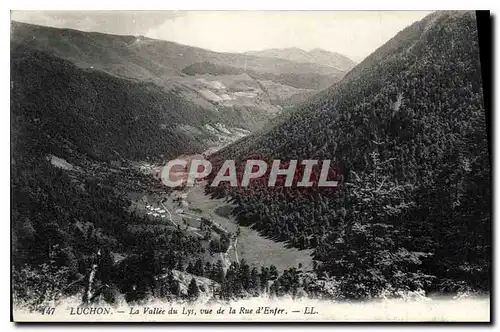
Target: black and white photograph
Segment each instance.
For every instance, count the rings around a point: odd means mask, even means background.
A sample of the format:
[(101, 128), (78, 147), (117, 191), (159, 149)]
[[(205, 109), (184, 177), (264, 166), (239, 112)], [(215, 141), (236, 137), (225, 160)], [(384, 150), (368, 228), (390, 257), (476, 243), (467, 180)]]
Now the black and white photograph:
[(132, 10), (10, 11), (10, 126), (11, 320), (19, 322), (491, 322), (492, 257), (491, 44), (489, 11), (424, 11)]

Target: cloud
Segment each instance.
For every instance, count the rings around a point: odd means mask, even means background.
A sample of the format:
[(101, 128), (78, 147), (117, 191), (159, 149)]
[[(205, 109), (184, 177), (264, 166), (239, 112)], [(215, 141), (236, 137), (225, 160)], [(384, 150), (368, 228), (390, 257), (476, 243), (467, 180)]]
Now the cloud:
[(158, 26), (162, 24), (167, 20), (184, 15), (182, 12), (176, 11), (74, 11), (12, 11), (11, 16), (12, 20), (28, 23), (55, 27), (60, 28), (69, 28), (84, 31), (93, 31), (116, 34), (127, 35), (142, 35), (150, 29)]
[(307, 50), (315, 48), (320, 48), (341, 53), (357, 59), (367, 56), (377, 48), (407, 26), (429, 14), (429, 12), (382, 12), (372, 11), (366, 12), (326, 11), (195, 11), (167, 21), (160, 25), (152, 28), (145, 35), (150, 37), (174, 41), (181, 43), (198, 46), (218, 51), (227, 51), (240, 52), (270, 48), (298, 47)]

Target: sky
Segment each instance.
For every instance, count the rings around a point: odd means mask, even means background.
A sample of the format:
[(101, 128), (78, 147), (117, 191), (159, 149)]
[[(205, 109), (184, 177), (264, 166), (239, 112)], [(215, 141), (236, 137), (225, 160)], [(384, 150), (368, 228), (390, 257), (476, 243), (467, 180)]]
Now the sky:
[(86, 31), (93, 31), (124, 35), (139, 35), (176, 42), (222, 52), (242, 52), (276, 48), (297, 47), (307, 51), (317, 48), (340, 53), (349, 57), (355, 61), (359, 61), (370, 54), (404, 28), (431, 13), (422, 11), (11, 11), (11, 20), (35, 24)]

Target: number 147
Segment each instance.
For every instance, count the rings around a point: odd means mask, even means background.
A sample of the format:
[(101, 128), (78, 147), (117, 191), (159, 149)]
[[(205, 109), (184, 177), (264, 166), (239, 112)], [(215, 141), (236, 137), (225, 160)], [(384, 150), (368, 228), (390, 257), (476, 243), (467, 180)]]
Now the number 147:
[(51, 307), (46, 307), (42, 309), (41, 310), (41, 314), (44, 315), (53, 315), (55, 312), (55, 308)]

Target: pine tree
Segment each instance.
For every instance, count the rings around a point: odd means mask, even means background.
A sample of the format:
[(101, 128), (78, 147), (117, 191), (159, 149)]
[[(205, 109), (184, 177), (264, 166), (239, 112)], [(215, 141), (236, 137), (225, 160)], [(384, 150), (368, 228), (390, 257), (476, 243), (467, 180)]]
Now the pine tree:
[(222, 261), (219, 259), (216, 263), (213, 269), (213, 272), (212, 279), (216, 281), (217, 282), (221, 283), (224, 281), (225, 277), (225, 275)]
[(194, 271), (195, 271), (194, 268), (194, 264), (193, 266), (192, 262), (189, 262), (187, 267), (186, 268), (186, 272), (191, 274), (195, 274)]
[(259, 282), (259, 278), (258, 271), (256, 267), (253, 267), (250, 274), (250, 281), (249, 288), (255, 290), (256, 292), (259, 288), (260, 283)]
[(273, 265), (271, 265), (269, 269), (269, 278), (270, 280), (274, 280), (278, 278), (278, 273), (277, 268)]
[(212, 264), (208, 261), (207, 261), (204, 268), (204, 276), (209, 277), (207, 278), (212, 278)]
[(192, 271), (193, 271), (192, 273), (199, 276), (204, 276), (204, 270), (203, 263), (200, 257), (196, 261)]
[(260, 279), (261, 292), (266, 292), (268, 291), (267, 287), (269, 278), (269, 272), (267, 267), (262, 266), (261, 268)]
[(370, 167), (367, 173), (361, 175), (353, 174), (351, 183), (346, 184), (346, 204), (353, 207), (351, 214), (346, 215), (344, 222), (340, 223), (335, 233), (331, 234), (321, 248), (323, 264), (321, 268), (338, 277), (340, 290), (345, 297), (352, 298), (363, 298), (377, 296), (385, 292), (396, 295), (403, 291), (412, 291), (422, 289), (429, 284), (431, 276), (418, 272), (417, 267), (422, 263), (420, 259), (430, 255), (422, 252), (412, 252), (403, 247), (404, 235), (399, 229), (400, 223), (408, 218), (407, 213), (413, 205), (413, 201), (408, 201), (407, 194), (408, 188), (391, 181), (387, 175), (387, 169), (391, 168), (390, 162), (380, 162), (378, 151), (374, 151), (371, 155)]
[(245, 290), (248, 290), (250, 286), (250, 268), (245, 259), (242, 259), (240, 264), (239, 271), (239, 281), (240, 279), (242, 285)]
[(200, 292), (197, 284), (195, 278), (192, 278), (188, 286), (188, 295), (189, 299), (193, 301), (197, 299), (199, 296)]

